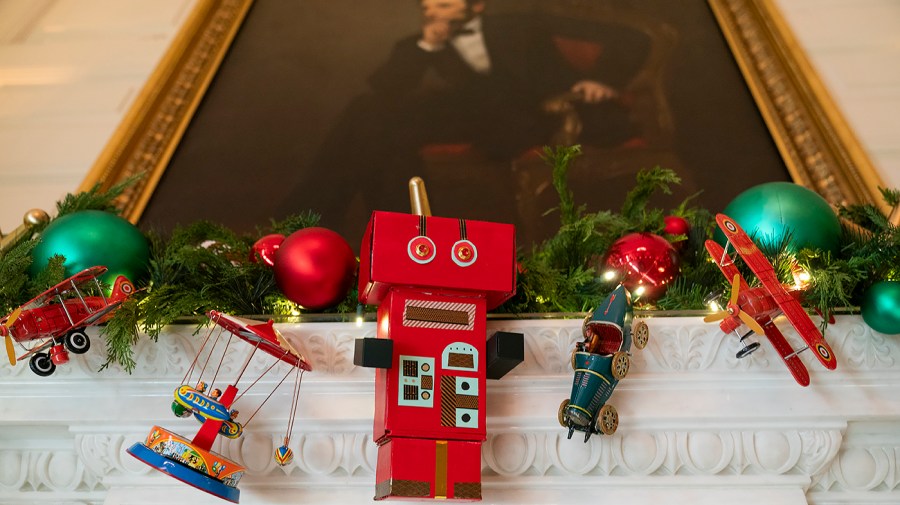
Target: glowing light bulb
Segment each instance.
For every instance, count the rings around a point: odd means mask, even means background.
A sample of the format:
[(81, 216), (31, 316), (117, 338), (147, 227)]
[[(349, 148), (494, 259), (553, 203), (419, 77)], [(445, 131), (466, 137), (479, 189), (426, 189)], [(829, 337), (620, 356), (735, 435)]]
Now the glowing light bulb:
[(794, 280), (794, 287), (797, 289), (803, 289), (807, 287), (811, 279), (811, 275), (801, 267), (795, 266), (792, 273)]

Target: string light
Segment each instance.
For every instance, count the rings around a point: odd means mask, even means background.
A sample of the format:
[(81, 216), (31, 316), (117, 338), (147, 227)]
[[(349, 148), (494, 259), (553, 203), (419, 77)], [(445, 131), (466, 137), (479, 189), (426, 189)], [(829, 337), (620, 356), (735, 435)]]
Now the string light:
[(792, 271), (792, 275), (794, 279), (794, 287), (797, 289), (805, 289), (809, 284), (811, 280), (811, 275), (804, 269), (798, 265), (794, 264)]

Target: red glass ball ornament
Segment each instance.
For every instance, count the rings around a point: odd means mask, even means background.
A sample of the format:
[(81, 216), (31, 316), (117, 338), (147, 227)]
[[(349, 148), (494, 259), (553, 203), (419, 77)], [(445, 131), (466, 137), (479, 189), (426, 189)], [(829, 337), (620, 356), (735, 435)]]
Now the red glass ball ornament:
[(664, 218), (664, 233), (671, 235), (687, 235), (690, 230), (690, 223), (684, 218), (679, 216), (669, 215)]
[(270, 234), (262, 237), (255, 242), (250, 250), (250, 262), (257, 262), (261, 261), (272, 268), (274, 265), (276, 251), (277, 251), (286, 238), (281, 234)]
[(622, 283), (628, 290), (645, 299), (653, 300), (661, 296), (669, 285), (679, 274), (679, 261), (676, 249), (661, 236), (650, 233), (633, 233), (624, 236), (613, 243), (608, 252), (605, 261), (606, 268), (617, 272)]
[(312, 227), (299, 230), (286, 237), (275, 253), (274, 274), (277, 285), (288, 299), (310, 310), (318, 310), (330, 307), (340, 302), (347, 294), (354, 280), (357, 266), (357, 261), (352, 249), (343, 237), (331, 230), (319, 227)]

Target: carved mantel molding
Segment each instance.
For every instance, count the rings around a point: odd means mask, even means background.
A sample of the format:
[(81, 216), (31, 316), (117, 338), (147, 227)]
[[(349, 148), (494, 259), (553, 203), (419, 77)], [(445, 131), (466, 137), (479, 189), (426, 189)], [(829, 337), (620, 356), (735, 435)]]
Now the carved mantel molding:
[[(579, 499), (589, 492), (633, 503), (770, 503), (801, 504), (898, 503), (900, 496), (900, 340), (871, 331), (858, 316), (840, 316), (827, 332), (840, 364), (832, 373), (804, 357), (813, 381), (809, 388), (798, 387), (767, 344), (745, 361), (733, 358), (739, 344), (699, 318), (646, 318), (652, 334), (648, 348), (635, 354), (632, 369), (611, 397), (622, 418), (615, 436), (568, 440), (556, 420), (556, 409), (571, 387), (569, 354), (579, 334), (580, 320), (499, 320), (489, 322), (489, 330), (520, 331), (526, 335), (526, 361), (502, 380), (488, 384), (488, 438), (483, 447), (484, 500), (493, 503), (556, 503)], [(50, 378), (35, 377), (24, 366), (0, 368), (0, 392), (4, 406), (0, 451), (0, 503), (222, 503), (147, 468), (123, 452), (155, 423), (191, 435), (198, 425), (191, 420), (177, 419), (168, 411), (173, 388), (180, 383), (202, 338), (191, 324), (169, 327), (156, 343), (143, 339), (137, 350), (138, 366), (131, 375), (116, 369), (97, 372), (103, 355), (96, 351), (75, 359)], [(375, 445), (371, 442), (374, 373), (351, 363), (354, 339), (375, 334), (374, 323), (279, 324), (279, 329), (311, 362), (315, 370), (305, 376), (292, 446), (297, 458), (287, 467), (278, 467), (270, 456), (284, 436), (290, 391), (280, 389), (238, 440), (221, 443), (217, 450), (249, 467), (241, 485), (243, 503), (334, 503), (369, 503), (373, 496)], [(240, 400), (241, 411), (253, 412), (279, 380), (273, 373)], [(248, 355), (236, 348), (227, 354), (220, 373), (227, 377)], [(259, 375), (268, 363), (253, 360), (247, 373)]]

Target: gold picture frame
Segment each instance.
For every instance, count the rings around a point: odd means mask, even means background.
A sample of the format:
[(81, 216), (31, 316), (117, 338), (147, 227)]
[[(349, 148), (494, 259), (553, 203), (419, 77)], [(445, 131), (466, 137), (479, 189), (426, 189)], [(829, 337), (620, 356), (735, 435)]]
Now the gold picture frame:
[[(707, 0), (793, 180), (818, 192), (833, 205), (872, 203), (884, 208), (879, 190), (882, 180), (816, 74), (772, 0)], [(79, 188), (81, 192), (99, 184), (103, 190), (138, 174), (146, 175), (127, 188), (118, 201), (124, 217), (137, 223), (188, 125), (253, 2), (249, 0), (199, 0), (192, 14), (110, 141)]]

